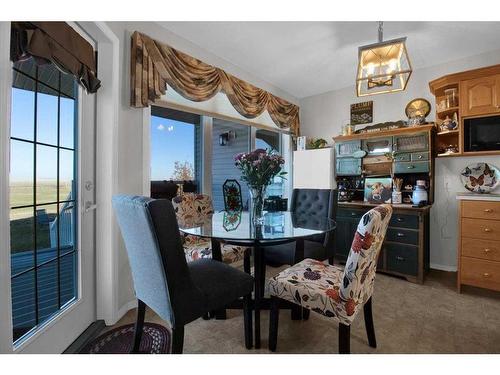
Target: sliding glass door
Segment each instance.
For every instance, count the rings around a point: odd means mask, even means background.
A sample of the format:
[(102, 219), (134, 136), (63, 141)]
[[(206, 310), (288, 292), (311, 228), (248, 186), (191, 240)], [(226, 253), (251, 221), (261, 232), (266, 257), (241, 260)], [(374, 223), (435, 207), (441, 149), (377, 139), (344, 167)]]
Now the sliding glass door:
[(219, 211), (224, 209), (223, 187), (224, 182), (229, 179), (235, 179), (240, 183), (242, 194), (243, 209), (247, 210), (249, 205), (249, 194), (247, 186), (241, 179), (241, 172), (234, 166), (234, 158), (238, 153), (247, 152), (251, 149), (251, 127), (228, 121), (213, 118), (212, 135), (212, 198), (215, 210)]

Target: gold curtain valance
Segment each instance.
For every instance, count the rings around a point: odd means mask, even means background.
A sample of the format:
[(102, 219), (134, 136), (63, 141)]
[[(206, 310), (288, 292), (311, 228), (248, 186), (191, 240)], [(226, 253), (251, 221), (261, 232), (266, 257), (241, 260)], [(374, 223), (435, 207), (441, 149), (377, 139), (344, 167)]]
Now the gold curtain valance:
[(131, 63), (131, 105), (135, 107), (146, 107), (153, 103), (166, 93), (167, 84), (186, 99), (198, 102), (208, 100), (221, 91), (225, 93), (233, 106), (244, 118), (255, 118), (267, 110), (274, 123), (280, 128), (284, 129), (289, 128), (293, 134), (299, 135), (299, 107), (235, 77), (221, 69), (207, 64), (186, 54), (172, 48), (166, 44), (160, 43), (143, 34), (136, 31), (132, 36)]

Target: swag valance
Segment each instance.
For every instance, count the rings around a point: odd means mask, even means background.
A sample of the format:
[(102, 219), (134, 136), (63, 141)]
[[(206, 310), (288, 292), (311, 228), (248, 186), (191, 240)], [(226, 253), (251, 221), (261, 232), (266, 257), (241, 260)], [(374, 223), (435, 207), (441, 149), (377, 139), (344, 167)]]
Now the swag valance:
[(42, 65), (52, 63), (59, 69), (68, 74), (72, 74), (85, 89), (90, 93), (95, 93), (101, 85), (100, 81), (97, 77), (96, 59), (93, 47), (76, 31), (69, 25), (65, 22), (11, 22), (11, 59), (13, 62), (22, 61), (32, 58), (38, 65)]
[(272, 120), (279, 128), (288, 129), (295, 135), (299, 135), (299, 107), (235, 77), (223, 70), (205, 63), (136, 31), (132, 36), (131, 65), (131, 105), (135, 107), (146, 107), (160, 98), (166, 91), (167, 84), (186, 99), (198, 102), (208, 100), (221, 91), (226, 94), (233, 107), (245, 118), (255, 118), (267, 110)]

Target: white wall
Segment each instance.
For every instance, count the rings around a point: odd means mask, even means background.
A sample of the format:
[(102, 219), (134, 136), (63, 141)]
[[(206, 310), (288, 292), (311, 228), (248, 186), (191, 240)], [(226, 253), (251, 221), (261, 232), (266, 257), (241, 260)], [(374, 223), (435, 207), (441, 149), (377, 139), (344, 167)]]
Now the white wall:
[[(350, 104), (364, 101), (373, 100), (374, 123), (407, 119), (404, 110), (406, 105), (410, 100), (420, 97), (426, 98), (434, 106), (434, 99), (429, 89), (428, 82), (434, 79), (447, 74), (491, 65), (500, 64), (500, 50), (495, 51), (440, 65), (415, 70), (412, 75), (405, 91), (391, 94), (384, 94), (360, 98), (356, 97), (354, 84), (350, 87), (305, 98), (300, 101), (301, 113), (301, 134), (310, 137), (321, 137), (333, 144), (332, 137), (340, 134), (341, 126), (349, 122), (350, 112)], [(465, 191), (461, 184), (458, 176), (461, 169), (471, 163), (479, 161), (489, 162), (500, 167), (500, 156), (493, 157), (476, 157), (442, 158), (436, 159), (436, 171), (435, 202), (431, 212), (431, 249), (430, 259), (432, 267), (448, 270), (456, 270), (456, 256), (458, 223), (457, 218), (457, 204), (454, 196), (456, 192)], [(433, 107), (427, 120), (434, 121), (434, 109)]]
[[(120, 85), (119, 89), (120, 95), (118, 137), (118, 180), (117, 193), (126, 194), (143, 194), (143, 180), (150, 175), (143, 167), (144, 152), (147, 152), (143, 137), (143, 110), (130, 107), (130, 46), (131, 42), (130, 37), (134, 31), (140, 31), (159, 41), (164, 42), (207, 63), (217, 66), (232, 74), (293, 103), (298, 103), (297, 99), (285, 92), (259, 79), (216, 56), (152, 22), (108, 22), (107, 24), (120, 40)], [(127, 255), (120, 235), (119, 238), (117, 263), (118, 279), (118, 308), (122, 314), (130, 307), (135, 298), (133, 291), (131, 275)]]

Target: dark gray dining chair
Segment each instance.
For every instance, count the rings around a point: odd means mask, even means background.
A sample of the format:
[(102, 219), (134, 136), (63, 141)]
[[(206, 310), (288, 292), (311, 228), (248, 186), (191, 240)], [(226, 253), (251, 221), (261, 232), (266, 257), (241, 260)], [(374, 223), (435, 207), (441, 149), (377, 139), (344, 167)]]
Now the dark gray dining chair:
[[(338, 191), (329, 189), (293, 189), (292, 196), (290, 202), (290, 211), (298, 214), (327, 217), (335, 221), (336, 217), (338, 196)], [(328, 260), (333, 264), (334, 248), (334, 231), (326, 234), (317, 235), (309, 238), (304, 241), (304, 257), (319, 260)], [(266, 264), (273, 266), (292, 265), (296, 263), (295, 258), (295, 243), (282, 244), (284, 245), (269, 246), (265, 248), (265, 256)]]
[(227, 308), (235, 301), (243, 297), (245, 347), (252, 348), (252, 322), (250, 301), (254, 283), (251, 276), (221, 262), (210, 259), (203, 259), (187, 263), (182, 245), (175, 213), (171, 202), (167, 200), (156, 200), (145, 197), (120, 195), (113, 197), (113, 205), (126, 247), (133, 278), (135, 293), (138, 300), (138, 310), (132, 352), (138, 353), (142, 335), (146, 305), (150, 308), (161, 318), (169, 323), (172, 329), (172, 353), (183, 353), (184, 326), (202, 316), (207, 312)]

